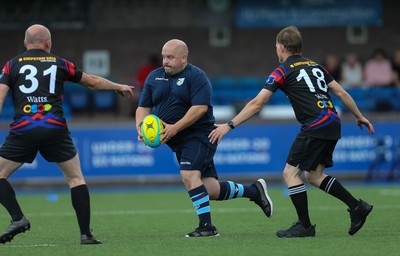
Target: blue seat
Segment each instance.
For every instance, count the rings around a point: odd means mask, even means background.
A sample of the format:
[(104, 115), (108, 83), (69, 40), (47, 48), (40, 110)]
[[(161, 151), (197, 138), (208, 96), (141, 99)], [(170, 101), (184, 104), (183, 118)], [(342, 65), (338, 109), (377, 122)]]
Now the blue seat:
[(96, 109), (109, 110), (116, 110), (117, 101), (116, 94), (114, 91), (97, 91), (93, 93), (93, 98), (94, 106)]
[(237, 81), (236, 79), (229, 76), (220, 76), (216, 77), (210, 78), (210, 81), (212, 85), (213, 91), (212, 103), (216, 105), (229, 105), (233, 103), (235, 96), (236, 98), (235, 93)]
[(244, 77), (240, 77), (237, 82), (237, 86), (240, 93), (239, 98), (241, 98), (241, 101), (248, 101), (255, 97), (256, 97), (263, 87), (265, 82), (266, 81), (262, 78), (251, 76), (248, 76)]
[(249, 76), (250, 77), (242, 77), (237, 80), (237, 86), (244, 89), (246, 88), (249, 89), (257, 89), (261, 90), (263, 87), (265, 83), (265, 79), (262, 78)]
[(76, 111), (87, 110), (91, 107), (90, 90), (78, 84), (71, 82), (68, 81), (64, 83), (64, 99), (66, 100), (72, 111)]
[(394, 110), (398, 107), (399, 107), (398, 97), (397, 92), (398, 94), (398, 89), (393, 87), (373, 87), (368, 89), (368, 96), (375, 102), (374, 106), (374, 110), (381, 111), (390, 111)]
[[(360, 88), (351, 88), (346, 90), (352, 97), (357, 105), (361, 111), (373, 111), (376, 103), (374, 98), (369, 96), (368, 89)], [(343, 111), (348, 111), (348, 110), (344, 108)]]
[(213, 89), (226, 88), (231, 88), (236, 87), (237, 80), (234, 78), (227, 76), (222, 76), (218, 77), (215, 77), (210, 79)]

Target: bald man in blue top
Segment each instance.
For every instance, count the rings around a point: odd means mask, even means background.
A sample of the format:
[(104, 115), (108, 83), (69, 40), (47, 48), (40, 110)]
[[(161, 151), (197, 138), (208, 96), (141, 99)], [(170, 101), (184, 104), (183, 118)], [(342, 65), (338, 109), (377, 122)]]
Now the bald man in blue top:
[(182, 41), (175, 38), (165, 43), (162, 49), (163, 66), (151, 72), (147, 78), (140, 98), (139, 105), (136, 111), (136, 128), (139, 134), (138, 140), (143, 142), (140, 127), (145, 116), (151, 113), (155, 114), (163, 121), (165, 128), (162, 133), (163, 137), (162, 142), (168, 145), (176, 155), (180, 168), (180, 175), (191, 199), (199, 219), (199, 227), (185, 236), (190, 237), (219, 236), (219, 233), (211, 221), (210, 206), (209, 200), (227, 200), (242, 197), (248, 198), (260, 206), (266, 216), (271, 217), (273, 209), (272, 201), (268, 195), (266, 183), (262, 178), (250, 185), (244, 185), (229, 181), (219, 181), (213, 160), (217, 145), (209, 142), (208, 135), (214, 128), (215, 119), (213, 115), (213, 109), (211, 105), (212, 89), (210, 82), (204, 71), (188, 62), (188, 46)]

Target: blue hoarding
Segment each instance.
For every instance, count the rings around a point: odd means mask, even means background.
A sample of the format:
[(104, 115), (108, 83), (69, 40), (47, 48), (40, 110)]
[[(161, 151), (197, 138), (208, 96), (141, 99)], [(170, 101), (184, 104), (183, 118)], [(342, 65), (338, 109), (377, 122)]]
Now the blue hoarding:
[[(165, 144), (155, 149), (145, 146), (136, 140), (137, 135), (133, 127), (92, 127), (90, 128), (71, 128), (72, 135), (78, 149), (83, 171), (87, 178), (122, 177), (141, 177), (154, 175), (179, 176), (178, 166), (174, 155)], [(298, 125), (294, 123), (280, 124), (247, 124), (239, 127), (225, 137), (219, 146), (215, 159), (219, 175), (235, 175), (239, 176), (253, 174), (260, 174), (264, 175), (273, 174), (280, 174), (284, 167), (287, 154), (291, 144), (299, 129)], [(393, 160), (396, 144), (400, 137), (400, 122), (375, 123), (376, 134), (372, 136), (352, 123), (343, 123), (342, 138), (337, 145), (334, 155), (335, 166), (330, 169), (338, 172), (353, 171), (365, 172), (374, 158), (376, 149), (376, 138), (384, 138), (384, 153), (388, 163)], [(32, 164), (25, 164), (13, 175), (13, 179), (63, 178), (63, 176), (54, 163), (48, 163), (39, 154)], [(3, 140), (6, 135), (3, 131), (0, 135)]]

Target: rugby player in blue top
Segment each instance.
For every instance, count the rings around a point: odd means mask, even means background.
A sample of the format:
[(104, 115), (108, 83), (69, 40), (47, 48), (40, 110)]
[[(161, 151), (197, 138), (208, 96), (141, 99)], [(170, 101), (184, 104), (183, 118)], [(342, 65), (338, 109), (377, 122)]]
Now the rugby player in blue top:
[(214, 128), (215, 119), (213, 115), (213, 108), (211, 104), (212, 88), (208, 78), (202, 70), (188, 62), (188, 46), (181, 40), (174, 39), (165, 43), (162, 49), (163, 66), (151, 72), (147, 78), (140, 98), (139, 105), (136, 111), (136, 127), (139, 134), (138, 139), (142, 142), (141, 129), (141, 123), (145, 116), (152, 113), (158, 116), (164, 124), (162, 143), (166, 143), (176, 155), (180, 168), (180, 175), (191, 199), (199, 219), (199, 227), (185, 236), (190, 237), (219, 236), (218, 231), (211, 221), (210, 206), (209, 200), (227, 200), (242, 197), (248, 198), (260, 206), (266, 216), (271, 217), (273, 209), (272, 202), (268, 195), (265, 181), (260, 179), (250, 185), (244, 185), (229, 181), (218, 181), (213, 159), (218, 143), (210, 143), (207, 136)]
[(315, 225), (311, 225), (308, 209), (308, 202), (306, 188), (301, 176), (303, 172), (307, 181), (311, 184), (340, 200), (347, 205), (350, 215), (351, 223), (348, 233), (352, 236), (362, 228), (368, 215), (372, 210), (373, 206), (362, 200), (357, 200), (350, 192), (345, 189), (337, 179), (325, 173), (325, 168), (333, 166), (332, 156), (335, 146), (340, 137), (341, 129), (340, 119), (330, 97), (330, 93), (334, 94), (355, 117), (357, 125), (361, 128), (365, 126), (370, 134), (374, 134), (374, 127), (362, 114), (352, 98), (333, 78), (326, 69), (315, 62), (302, 56), (302, 36), (296, 27), (290, 26), (281, 30), (276, 37), (276, 52), (281, 65), (269, 75), (263, 88), (257, 96), (248, 103), (240, 113), (225, 125), (221, 125), (210, 134), (210, 142), (220, 142), (224, 135), (260, 111), (278, 89), (282, 90), (290, 100), (297, 119), (301, 125), (300, 131), (293, 143), (289, 152), (283, 174), (284, 179), (288, 188), (289, 195), (298, 215), (298, 219), (292, 226), (285, 230), (278, 230), (276, 235), (282, 238), (305, 237), (315, 237)]

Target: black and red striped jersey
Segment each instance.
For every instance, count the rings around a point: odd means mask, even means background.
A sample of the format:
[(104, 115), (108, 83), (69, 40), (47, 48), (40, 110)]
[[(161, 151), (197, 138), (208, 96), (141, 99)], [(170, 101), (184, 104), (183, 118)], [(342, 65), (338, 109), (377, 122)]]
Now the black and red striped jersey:
[(18, 56), (15, 57), (6, 63), (0, 75), (0, 83), (5, 84), (10, 87), (14, 104), (14, 121), (10, 126), (12, 132), (21, 132), (35, 128), (54, 129), (67, 129), (67, 125), (64, 116), (62, 105), (65, 81), (80, 82), (82, 75), (82, 71), (76, 68), (73, 63), (45, 51), (37, 49), (31, 49)]
[(341, 126), (339, 117), (330, 96), (329, 91), (328, 84), (334, 80), (326, 69), (317, 63), (311, 60), (298, 55), (292, 55), (269, 75), (267, 79), (264, 88), (274, 92), (280, 89), (284, 92), (289, 99), (295, 113), (296, 118), (301, 124), (301, 128), (307, 135), (318, 138), (327, 139), (340, 139)]

